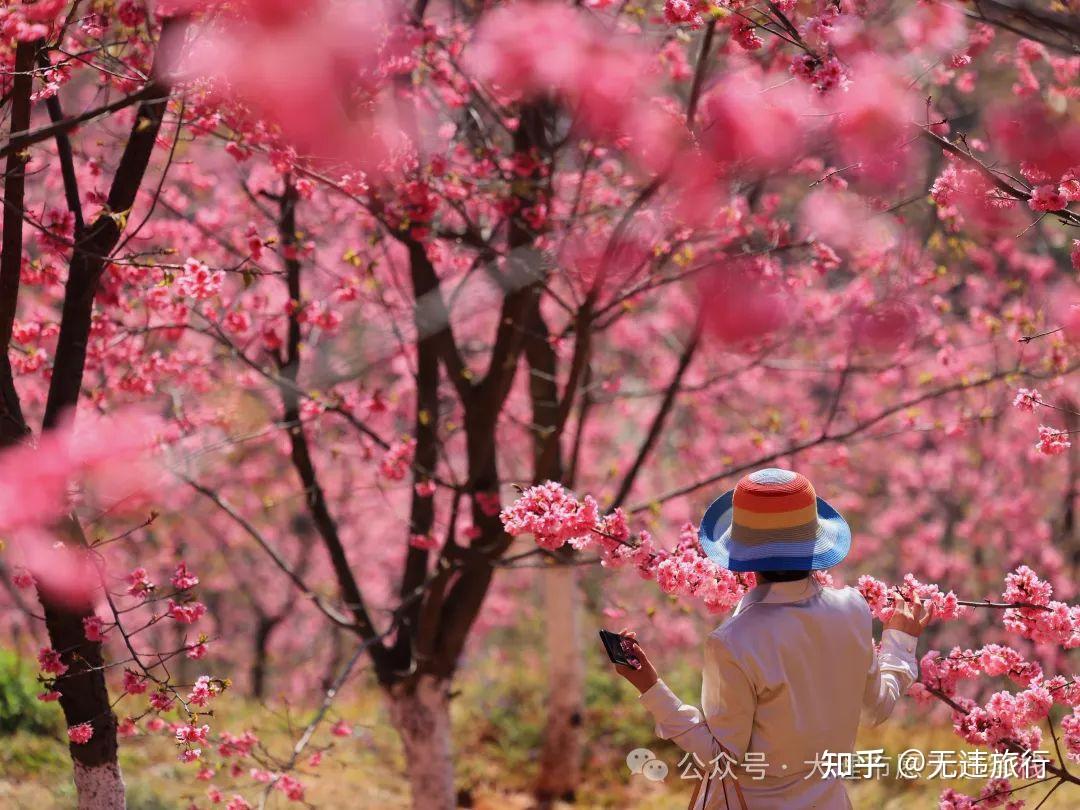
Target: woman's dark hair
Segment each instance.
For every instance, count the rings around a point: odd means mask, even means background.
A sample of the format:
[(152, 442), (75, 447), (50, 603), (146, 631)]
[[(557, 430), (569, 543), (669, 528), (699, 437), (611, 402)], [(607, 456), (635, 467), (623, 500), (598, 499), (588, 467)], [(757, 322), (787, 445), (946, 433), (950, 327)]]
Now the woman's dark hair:
[(767, 582), (788, 582), (810, 577), (811, 571), (759, 571), (755, 572), (758, 579)]

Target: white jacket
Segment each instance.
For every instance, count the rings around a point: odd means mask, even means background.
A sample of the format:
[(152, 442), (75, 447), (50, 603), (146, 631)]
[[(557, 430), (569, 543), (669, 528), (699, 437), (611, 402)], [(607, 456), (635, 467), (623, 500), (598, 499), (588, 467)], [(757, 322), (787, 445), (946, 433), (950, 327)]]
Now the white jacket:
[[(660, 680), (639, 698), (656, 720), (656, 735), (673, 741), (691, 755), (673, 774), (677, 777), (692, 766), (711, 780), (700, 792), (697, 809), (728, 808), (719, 776), (728, 767), (741, 786), (749, 810), (846, 810), (852, 806), (835, 769), (814, 764), (829, 761), (828, 752), (853, 752), (859, 720), (874, 726), (888, 717), (898, 699), (917, 677), (916, 638), (897, 630), (884, 631), (880, 652), (874, 652), (871, 613), (863, 597), (854, 588), (823, 588), (813, 580), (760, 584), (744, 596), (731, 616), (707, 637), (700, 709), (684, 703)], [(739, 763), (734, 765), (721, 756), (718, 740)], [(728, 790), (729, 807), (738, 808), (733, 791)]]

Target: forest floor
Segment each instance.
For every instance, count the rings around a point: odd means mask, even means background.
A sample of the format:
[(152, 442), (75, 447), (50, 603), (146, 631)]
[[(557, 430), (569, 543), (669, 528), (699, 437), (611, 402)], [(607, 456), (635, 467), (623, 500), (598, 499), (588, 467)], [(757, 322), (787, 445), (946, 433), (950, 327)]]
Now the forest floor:
[[(543, 665), (517, 637), (486, 645), (488, 653), (466, 667), (454, 705), (455, 743), (458, 753), (458, 781), (478, 810), (524, 810), (533, 806), (529, 791), (535, 771), (543, 718)], [(650, 722), (631, 695), (630, 686), (616, 679), (599, 660), (589, 662), (585, 727), (588, 736), (584, 780), (577, 805), (559, 805), (560, 810), (604, 808), (685, 809), (693, 783), (680, 779), (682, 751), (654, 737)], [(303, 767), (298, 775), (306, 786), (306, 802), (319, 809), (394, 810), (408, 806), (404, 764), (397, 737), (388, 723), (377, 692), (360, 677), (333, 712), (332, 719), (343, 718), (355, 727), (353, 738), (332, 738), (325, 725), (313, 741), (313, 750), (331, 745), (318, 768)], [(946, 714), (928, 714), (908, 699), (904, 713), (877, 728), (860, 731), (858, 750), (883, 749), (891, 764), (889, 777), (851, 782), (848, 790), (855, 807), (894, 810), (938, 807), (937, 796), (945, 786), (976, 793), (981, 781), (929, 779), (897, 780), (893, 775), (897, 755), (905, 749), (961, 751), (966, 747), (952, 734)], [(0, 806), (6, 810), (73, 808), (74, 798), (66, 746), (56, 734), (0, 736)], [(197, 766), (180, 764), (169, 736), (144, 735), (122, 741), (121, 758), (132, 810), (186, 809), (193, 800), (207, 808), (206, 784), (193, 779)], [(256, 726), (267, 749), (284, 757), (313, 712), (277, 698), (262, 705), (228, 692), (218, 700), (212, 727), (238, 732)], [(658, 783), (630, 773), (625, 762), (627, 752), (646, 746), (670, 767), (668, 778)], [(693, 695), (699, 687), (691, 663), (666, 672), (667, 679), (680, 694)], [(1062, 810), (1080, 808), (1080, 789), (1068, 785), (1052, 794), (1041, 810)], [(247, 777), (237, 783), (221, 777), (213, 782), (228, 797), (238, 790), (251, 800), (259, 795)], [(1050, 783), (1031, 787), (1019, 793), (1032, 809), (1045, 795)], [(298, 807), (275, 790), (268, 807)]]

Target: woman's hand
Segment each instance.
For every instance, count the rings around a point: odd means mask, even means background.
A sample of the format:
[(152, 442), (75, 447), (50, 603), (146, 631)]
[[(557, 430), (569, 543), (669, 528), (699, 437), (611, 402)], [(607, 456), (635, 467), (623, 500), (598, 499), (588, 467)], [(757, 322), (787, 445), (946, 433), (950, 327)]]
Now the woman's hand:
[(928, 602), (920, 602), (917, 597), (913, 597), (913, 601), (909, 602), (900, 594), (894, 594), (894, 613), (885, 625), (885, 629), (894, 629), (899, 630), (915, 637), (919, 637), (932, 618), (934, 611), (932, 603)]
[(620, 634), (628, 639), (624, 643), (623, 648), (631, 662), (632, 666), (614, 665), (615, 672), (630, 682), (640, 693), (644, 693), (659, 680), (657, 673), (644, 651), (636, 641), (636, 633), (625, 628)]

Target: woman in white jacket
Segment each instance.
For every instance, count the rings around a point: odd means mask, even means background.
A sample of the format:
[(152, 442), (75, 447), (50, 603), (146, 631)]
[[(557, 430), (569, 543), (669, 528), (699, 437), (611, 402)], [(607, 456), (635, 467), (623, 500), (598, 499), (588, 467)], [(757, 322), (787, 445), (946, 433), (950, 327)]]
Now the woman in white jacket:
[(837, 512), (817, 497), (807, 478), (786, 470), (770, 469), (752, 473), (708, 508), (700, 529), (702, 546), (712, 559), (734, 571), (757, 571), (758, 585), (744, 596), (730, 617), (706, 638), (701, 708), (683, 703), (658, 676), (645, 651), (633, 640), (628, 650), (636, 666), (615, 668), (641, 692), (640, 700), (656, 719), (656, 735), (673, 741), (689, 753), (705, 779), (694, 806), (699, 810), (739, 808), (736, 784), (748, 810), (847, 810), (850, 806), (839, 765), (852, 753), (859, 721), (872, 725), (882, 722), (917, 676), (916, 641), (932, 616), (921, 604), (900, 603), (884, 630), (880, 651), (874, 649), (870, 608), (855, 588), (823, 588), (809, 575), (843, 560), (850, 547), (850, 530)]

